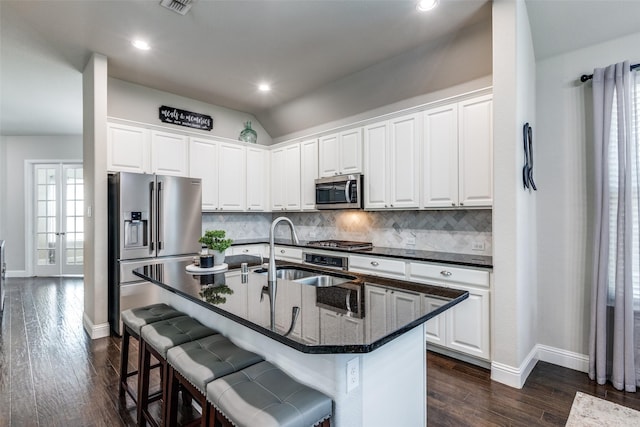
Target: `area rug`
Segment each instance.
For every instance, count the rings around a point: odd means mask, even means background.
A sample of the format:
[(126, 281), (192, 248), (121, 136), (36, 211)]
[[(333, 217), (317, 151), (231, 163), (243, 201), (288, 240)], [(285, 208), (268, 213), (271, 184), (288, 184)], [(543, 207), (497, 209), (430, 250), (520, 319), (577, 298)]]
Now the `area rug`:
[(640, 412), (599, 398), (579, 392), (577, 392), (572, 405), (566, 427), (588, 427), (592, 426), (603, 427), (613, 427), (640, 426)]

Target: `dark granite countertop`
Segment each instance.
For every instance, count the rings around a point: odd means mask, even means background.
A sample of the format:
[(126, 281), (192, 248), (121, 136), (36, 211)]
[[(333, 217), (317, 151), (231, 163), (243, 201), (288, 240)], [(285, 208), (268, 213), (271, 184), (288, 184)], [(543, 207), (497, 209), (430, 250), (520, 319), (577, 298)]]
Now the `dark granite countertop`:
[[(370, 250), (348, 251), (341, 249), (325, 247), (319, 248), (315, 246), (310, 246), (305, 242), (301, 242), (297, 245), (291, 243), (290, 239), (276, 239), (276, 244), (287, 246), (308, 248), (326, 251), (334, 251), (343, 253), (347, 253), (396, 258), (419, 261), (432, 262), (480, 268), (493, 268), (492, 260), (491, 256), (442, 252), (421, 250), (417, 250), (396, 248), (374, 247)], [(252, 239), (235, 239), (233, 245), (262, 244), (268, 244), (268, 238), (256, 238)]]
[[(230, 267), (227, 271), (213, 274), (195, 274), (185, 271), (189, 261), (170, 261), (166, 263), (141, 267), (134, 270), (134, 274), (295, 349), (307, 353), (365, 353), (370, 352), (468, 298), (468, 292), (453, 289), (349, 272), (342, 272), (286, 262), (278, 262), (278, 267), (294, 266), (299, 269), (319, 271), (351, 280), (341, 285), (330, 287), (316, 287), (278, 278), (275, 311), (276, 325), (273, 331), (270, 327), (270, 307), (268, 294), (264, 292), (267, 284), (267, 276), (256, 272), (260, 267), (260, 258), (246, 255), (236, 255), (225, 258)], [(415, 301), (413, 312), (404, 311), (392, 319), (387, 317), (388, 310), (375, 311), (366, 306), (365, 293), (377, 293), (377, 298), (385, 298), (385, 292), (389, 293), (388, 304), (392, 304), (399, 295)], [(286, 336), (292, 321), (292, 308), (297, 305), (300, 310), (293, 332)], [(444, 303), (431, 311), (425, 302), (427, 298), (436, 299)], [(239, 268), (242, 261), (250, 265), (250, 273), (242, 275)], [(347, 298), (351, 301), (347, 310), (343, 308)]]

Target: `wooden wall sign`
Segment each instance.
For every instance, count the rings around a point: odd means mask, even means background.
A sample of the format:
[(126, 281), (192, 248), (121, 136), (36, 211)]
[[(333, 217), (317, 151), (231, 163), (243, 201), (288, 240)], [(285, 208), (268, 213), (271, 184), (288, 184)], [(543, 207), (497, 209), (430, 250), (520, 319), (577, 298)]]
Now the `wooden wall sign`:
[(161, 106), (159, 109), (159, 119), (163, 122), (188, 127), (204, 130), (211, 131), (213, 126), (213, 119), (211, 116), (188, 111), (166, 106)]

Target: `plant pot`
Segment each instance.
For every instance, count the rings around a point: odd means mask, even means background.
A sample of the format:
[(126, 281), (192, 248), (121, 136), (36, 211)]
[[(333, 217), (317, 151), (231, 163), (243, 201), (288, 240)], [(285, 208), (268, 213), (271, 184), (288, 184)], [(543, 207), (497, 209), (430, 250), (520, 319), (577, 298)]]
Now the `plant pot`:
[(225, 259), (225, 252), (221, 252), (216, 250), (210, 249), (209, 250), (209, 254), (214, 256), (214, 262), (213, 260), (214, 266), (215, 266), (223, 264)]

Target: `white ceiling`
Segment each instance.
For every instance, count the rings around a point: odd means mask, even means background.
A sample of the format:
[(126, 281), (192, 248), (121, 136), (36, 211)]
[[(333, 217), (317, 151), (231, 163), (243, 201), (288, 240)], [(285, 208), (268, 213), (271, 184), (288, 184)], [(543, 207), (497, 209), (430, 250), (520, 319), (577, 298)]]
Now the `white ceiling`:
[[(81, 134), (81, 72), (92, 51), (108, 56), (110, 76), (199, 100), (265, 117), (278, 108), (355, 74), (490, 18), (491, 9), (486, 0), (440, 0), (440, 6), (430, 14), (415, 13), (415, 0), (230, 0), (198, 0), (185, 17), (160, 7), (158, 0), (0, 0), (1, 37), (0, 70), (1, 109), (0, 132), (5, 135)], [(536, 55), (542, 58), (637, 31), (637, 18), (640, 14), (640, 1), (594, 0), (527, 0)], [(130, 39), (144, 36), (152, 46), (152, 51), (140, 52), (130, 46)], [(349, 107), (357, 114), (380, 106), (367, 104), (366, 95)], [(272, 83), (273, 91), (265, 95), (257, 92), (256, 86), (262, 79)], [(267, 127), (266, 131), (276, 138), (281, 130)], [(319, 125), (308, 121), (305, 126)]]

